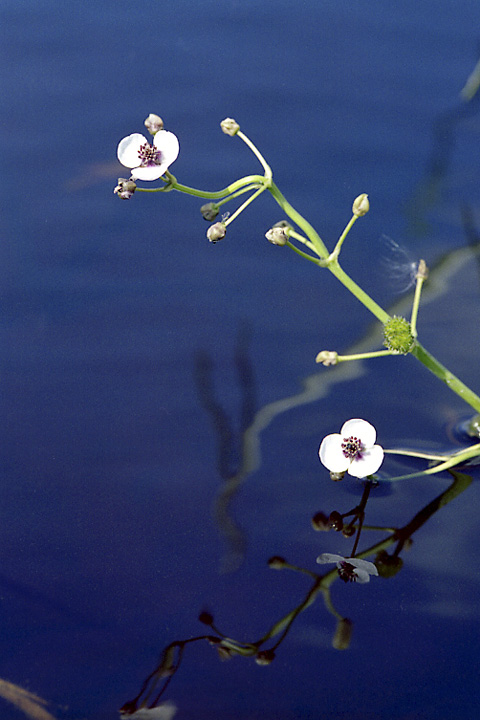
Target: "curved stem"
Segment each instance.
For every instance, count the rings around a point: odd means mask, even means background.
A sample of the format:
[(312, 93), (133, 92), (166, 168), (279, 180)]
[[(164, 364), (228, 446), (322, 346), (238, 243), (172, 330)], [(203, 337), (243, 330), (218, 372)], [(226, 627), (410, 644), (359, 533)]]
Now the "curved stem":
[(322, 240), (311, 224), (300, 215), (286, 199), (272, 180), (269, 189), (273, 197), (284, 211), (288, 217), (294, 221), (297, 226), (301, 228), (311, 241), (316, 251), (320, 258), (326, 259), (329, 257), (329, 253)]
[[(265, 178), (261, 175), (246, 176), (238, 180), (221, 190), (212, 192), (205, 191), (194, 188), (178, 183), (174, 177), (170, 181), (170, 189), (176, 190), (183, 193), (207, 199), (214, 199), (223, 198), (235, 192), (244, 186), (252, 183), (256, 186), (265, 184)], [(159, 188), (141, 188), (137, 187), (136, 192), (161, 192), (165, 190), (165, 187)]]

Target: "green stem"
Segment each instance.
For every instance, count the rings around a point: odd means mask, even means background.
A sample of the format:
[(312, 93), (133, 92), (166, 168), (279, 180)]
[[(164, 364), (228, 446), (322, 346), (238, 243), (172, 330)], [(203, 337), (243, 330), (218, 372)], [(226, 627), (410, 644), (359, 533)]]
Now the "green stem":
[(342, 245), (353, 225), (355, 223), (359, 216), (354, 214), (345, 228), (328, 260), (332, 261), (338, 258)]
[(336, 359), (337, 363), (352, 360), (358, 360), (369, 359), (379, 357), (389, 356), (393, 354), (391, 350), (381, 350), (379, 351), (374, 351), (365, 353), (361, 353), (343, 356), (338, 355)]
[(286, 243), (287, 246), (298, 254), (305, 259), (306, 259), (313, 262), (318, 265), (319, 261), (317, 257), (314, 257), (304, 252), (288, 241)]
[(426, 470), (395, 477), (388, 478), (385, 482), (394, 482), (400, 480), (409, 479), (422, 476), (434, 474), (447, 470), (458, 465), (462, 464), (468, 460), (479, 456), (480, 452), (480, 442), (462, 451), (453, 454), (448, 460)]
[(265, 160), (260, 152), (256, 147), (244, 133), (238, 130), (236, 136), (243, 140), (249, 148), (255, 155), (264, 168), (265, 176), (270, 181), (272, 177), (272, 171), (270, 167)]
[(454, 392), (458, 395), (478, 413), (480, 413), (480, 397), (471, 390), (458, 378), (437, 360), (417, 341), (412, 349), (411, 353), (419, 360), (437, 377), (441, 380)]
[[(236, 181), (220, 191), (208, 192), (194, 188), (178, 183), (174, 177), (170, 181), (171, 189), (191, 195), (207, 199), (216, 199), (225, 197), (235, 192), (246, 185), (251, 184), (257, 186), (265, 184), (265, 178), (261, 175), (246, 176)], [(162, 192), (166, 188), (143, 188), (137, 187), (136, 192)]]
[(252, 202), (263, 192), (266, 190), (266, 186), (262, 186), (245, 201), (226, 221), (225, 224), (226, 227), (230, 223)]
[(378, 319), (384, 324), (390, 319), (390, 315), (380, 306), (347, 275), (340, 266), (337, 259), (330, 263), (326, 266), (338, 280)]
[(273, 181), (270, 183), (269, 190), (274, 198), (286, 214), (297, 226), (301, 228), (311, 241), (319, 257), (326, 260), (329, 256), (329, 253), (322, 240), (311, 224), (300, 215), (286, 199)]

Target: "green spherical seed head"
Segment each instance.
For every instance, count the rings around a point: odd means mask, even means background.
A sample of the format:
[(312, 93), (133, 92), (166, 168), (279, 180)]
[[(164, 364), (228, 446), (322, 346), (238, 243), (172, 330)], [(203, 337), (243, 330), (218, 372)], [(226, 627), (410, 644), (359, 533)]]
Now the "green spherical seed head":
[(384, 345), (390, 350), (395, 353), (402, 354), (406, 354), (410, 352), (414, 344), (415, 340), (412, 333), (410, 324), (405, 318), (394, 316), (385, 323), (384, 330)]

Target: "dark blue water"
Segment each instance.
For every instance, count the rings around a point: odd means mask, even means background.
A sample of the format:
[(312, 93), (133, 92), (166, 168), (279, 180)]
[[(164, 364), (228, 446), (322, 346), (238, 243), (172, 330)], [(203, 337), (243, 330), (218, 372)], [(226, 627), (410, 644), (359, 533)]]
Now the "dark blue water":
[[(265, 0), (101, 2), (4, 1), (2, 5), (2, 112), (1, 317), (2, 457), (0, 603), (0, 677), (45, 698), (53, 718), (105, 720), (137, 694), (166, 644), (206, 632), (196, 616), (207, 607), (224, 633), (241, 641), (255, 641), (306, 596), (309, 578), (268, 569), (266, 559), (277, 554), (315, 572), (319, 552), (347, 552), (351, 546), (341, 535), (313, 533), (309, 520), (316, 511), (346, 510), (360, 499), (354, 482), (334, 486), (316, 458), (320, 440), (352, 416), (373, 421), (383, 445), (438, 449), (454, 444), (453, 428), (469, 409), (411, 358), (389, 358), (354, 367), (345, 375), (314, 365), (317, 351), (355, 347), (371, 331), (370, 315), (332, 279), (264, 238), (264, 233), (283, 213), (265, 194), (230, 226), (225, 241), (209, 245), (198, 201), (178, 194), (139, 194), (121, 203), (112, 192), (121, 171), (114, 154), (120, 138), (143, 129), (143, 118), (156, 111), (180, 140), (180, 156), (171, 169), (182, 183), (213, 191), (260, 167), (241, 141), (221, 134), (219, 121), (234, 116), (271, 163), (276, 181), (291, 203), (315, 225), (330, 249), (348, 220), (354, 196), (368, 191), (372, 210), (353, 230), (344, 249), (344, 268), (386, 307), (400, 298), (380, 259), (388, 252), (385, 234), (431, 265), (479, 239), (478, 101), (462, 102), (459, 93), (478, 60), (480, 6), (473, 0), (371, 2)], [(355, 622), (349, 651), (331, 649), (335, 622), (320, 600), (297, 619), (269, 668), (240, 657), (223, 663), (206, 643), (192, 644), (162, 699), (174, 702), (178, 719), (287, 720), (325, 717), (351, 720), (476, 719), (478, 703), (478, 484), (473, 485), (420, 529), (397, 577), (363, 586), (335, 584), (331, 592), (337, 609)], [(479, 275), (474, 253), (454, 269), (439, 265), (439, 285), (419, 315), (422, 342), (467, 383), (479, 388)], [(403, 525), (452, 482), (446, 474), (440, 479), (405, 482), (368, 503), (370, 525)], [(229, 498), (225, 517), (219, 509), (242, 460), (241, 432), (256, 417), (260, 452)], [(223, 410), (220, 427), (231, 432), (222, 456), (208, 401)], [(2, 719), (26, 715), (0, 697)], [(391, 472), (408, 472), (423, 464), (392, 463)], [(305, 378), (316, 388), (307, 398), (302, 396)]]

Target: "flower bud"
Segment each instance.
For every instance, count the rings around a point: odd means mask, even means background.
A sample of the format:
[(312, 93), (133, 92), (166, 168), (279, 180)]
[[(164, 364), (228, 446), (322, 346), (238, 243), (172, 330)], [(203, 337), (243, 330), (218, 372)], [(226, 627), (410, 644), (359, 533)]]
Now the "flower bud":
[(201, 206), (200, 211), (204, 219), (211, 222), (216, 218), (219, 212), (219, 207), (215, 202), (210, 202)]
[(358, 217), (362, 217), (369, 211), (370, 207), (367, 193), (362, 193), (355, 199), (352, 208), (352, 213)]
[(283, 227), (273, 227), (269, 229), (265, 235), (268, 241), (275, 245), (280, 246), (285, 246), (288, 240), (288, 236)]
[(426, 280), (428, 277), (429, 272), (426, 263), (423, 259), (420, 259), (418, 266), (416, 275), (416, 279), (421, 279)]
[(202, 611), (199, 616), (198, 619), (200, 622), (208, 626), (212, 625), (214, 620), (213, 615), (207, 611)]
[(277, 556), (272, 556), (268, 561), (268, 566), (272, 569), (280, 570), (284, 568), (286, 565), (286, 561), (283, 557)]
[(347, 649), (350, 645), (353, 628), (353, 622), (347, 618), (344, 618), (338, 621), (336, 629), (335, 634), (332, 640), (332, 644), (333, 648), (339, 650), (343, 650)]
[(275, 654), (273, 650), (267, 650), (263, 651), (259, 651), (255, 656), (255, 660), (258, 665), (265, 666), (270, 665), (275, 658)]
[(387, 578), (393, 577), (403, 568), (403, 561), (399, 556), (393, 555), (389, 555), (384, 549), (375, 557), (375, 563), (380, 577)]
[(145, 126), (148, 130), (151, 135), (155, 135), (158, 131), (163, 129), (164, 125), (163, 121), (158, 115), (150, 113), (146, 119), (144, 123)]
[(397, 354), (408, 354), (412, 348), (415, 341), (411, 329), (410, 323), (404, 317), (393, 316), (384, 324), (384, 344), (388, 349)]
[(317, 363), (321, 363), (325, 366), (337, 365), (338, 360), (338, 353), (334, 351), (322, 351), (317, 354), (315, 361)]
[(135, 191), (137, 186), (133, 180), (128, 180), (124, 178), (118, 178), (118, 183), (113, 192), (118, 195), (119, 198), (124, 199), (130, 199)]
[(326, 532), (330, 530), (332, 526), (329, 522), (329, 518), (321, 511), (315, 514), (312, 518), (311, 522), (312, 526), (315, 531), (321, 531)]
[(337, 482), (342, 481), (346, 473), (346, 471), (344, 472), (330, 472), (330, 477), (332, 481)]
[(238, 124), (234, 119), (230, 118), (225, 118), (220, 124), (223, 132), (228, 135), (233, 136), (240, 130), (240, 126)]
[(226, 234), (226, 228), (224, 223), (218, 222), (209, 227), (207, 233), (207, 237), (211, 243), (215, 243), (224, 238)]
[(343, 518), (341, 514), (337, 511), (333, 511), (329, 516), (328, 521), (329, 527), (336, 531), (342, 531), (344, 526), (343, 525)]

